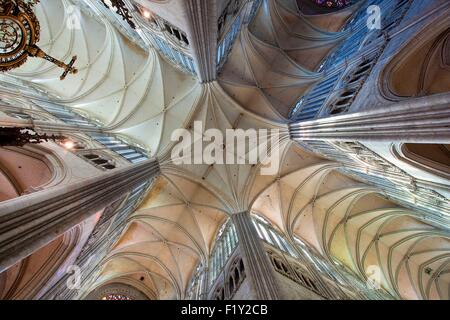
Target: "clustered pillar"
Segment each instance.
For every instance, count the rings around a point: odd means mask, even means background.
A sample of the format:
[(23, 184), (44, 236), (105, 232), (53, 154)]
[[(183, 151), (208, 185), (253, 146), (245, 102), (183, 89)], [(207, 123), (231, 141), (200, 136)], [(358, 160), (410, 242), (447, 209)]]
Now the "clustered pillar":
[(123, 196), (135, 186), (151, 179), (159, 173), (159, 166), (156, 160), (148, 160), (138, 164), (118, 169), (78, 182), (54, 187), (0, 203), (0, 272), (7, 269), (64, 233), (84, 220)]
[(251, 217), (247, 211), (231, 215), (232, 221), (236, 229), (239, 241), (239, 246), (242, 258), (244, 262), (246, 273), (256, 293), (257, 299), (266, 300), (275, 300), (280, 299), (279, 289), (278, 287), (273, 269), (256, 230)]

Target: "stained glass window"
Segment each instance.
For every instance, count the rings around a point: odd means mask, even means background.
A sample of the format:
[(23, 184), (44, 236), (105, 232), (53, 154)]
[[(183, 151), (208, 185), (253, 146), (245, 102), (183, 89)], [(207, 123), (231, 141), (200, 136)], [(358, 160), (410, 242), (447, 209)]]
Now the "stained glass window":
[(134, 300), (129, 297), (125, 295), (121, 294), (108, 294), (103, 297), (102, 296), (102, 300)]
[(253, 215), (253, 223), (257, 231), (260, 238), (264, 241), (279, 249), (280, 250), (285, 252), (294, 257), (296, 257), (296, 253), (294, 251), (283, 236), (270, 225), (270, 223), (263, 218), (257, 215)]
[(342, 8), (351, 4), (352, 2), (352, 0), (313, 0), (313, 2), (314, 2), (318, 5), (329, 8)]
[(194, 272), (188, 286), (187, 293), (187, 299), (192, 300), (200, 300), (201, 298), (202, 283), (203, 283), (205, 275), (203, 266), (200, 262), (194, 271)]

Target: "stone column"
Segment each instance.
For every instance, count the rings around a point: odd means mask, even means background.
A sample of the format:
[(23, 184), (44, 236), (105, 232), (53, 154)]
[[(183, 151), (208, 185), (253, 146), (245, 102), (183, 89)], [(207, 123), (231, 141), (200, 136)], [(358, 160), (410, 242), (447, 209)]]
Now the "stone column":
[(192, 48), (193, 58), (195, 59), (198, 70), (197, 71), (200, 81), (204, 83), (214, 81), (217, 76), (216, 64), (218, 33), (218, 12), (216, 0), (185, 0), (186, 12), (190, 22), (189, 26), (189, 41)]
[(294, 140), (351, 141), (376, 141), (445, 144), (450, 144), (450, 94), (440, 94), (431, 96), (410, 99), (375, 109), (370, 109), (338, 116), (334, 116), (316, 120), (290, 124), (289, 129), (291, 136)]
[(232, 214), (231, 219), (235, 226), (239, 241), (239, 246), (242, 258), (244, 263), (246, 274), (250, 281), (256, 293), (257, 298), (263, 300), (276, 300), (280, 299), (280, 294), (273, 268), (265, 251), (254, 225), (251, 217), (248, 212), (241, 212), (243, 213)]
[(149, 160), (138, 164), (110, 171), (91, 178), (71, 184), (53, 187), (6, 201), (0, 203), (0, 273), (34, 252), (84, 220), (123, 196), (138, 184), (150, 180), (159, 173), (159, 166), (157, 161)]

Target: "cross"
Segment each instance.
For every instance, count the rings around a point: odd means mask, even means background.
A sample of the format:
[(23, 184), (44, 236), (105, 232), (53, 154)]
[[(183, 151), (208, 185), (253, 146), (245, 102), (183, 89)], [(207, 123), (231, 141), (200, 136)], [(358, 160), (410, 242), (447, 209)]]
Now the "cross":
[(64, 67), (65, 71), (63, 73), (60, 77), (60, 80), (64, 80), (68, 73), (75, 74), (79, 71), (77, 69), (73, 67), (74, 64), (77, 59), (77, 56), (73, 56), (70, 62)]
[(64, 80), (66, 76), (70, 73), (75, 75), (78, 71), (77, 69), (73, 67), (74, 64), (77, 59), (77, 56), (73, 56), (71, 61), (67, 64), (64, 63), (54, 58), (47, 54), (37, 46), (36, 45), (32, 45), (27, 47), (26, 50), (29, 56), (42, 58), (56, 65), (64, 70), (63, 74), (60, 76), (60, 80)]

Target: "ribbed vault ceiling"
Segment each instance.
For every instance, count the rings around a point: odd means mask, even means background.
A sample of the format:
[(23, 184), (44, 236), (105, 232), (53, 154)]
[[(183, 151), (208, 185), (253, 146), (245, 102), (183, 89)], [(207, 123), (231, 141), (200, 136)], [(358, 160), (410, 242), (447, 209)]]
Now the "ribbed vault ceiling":
[[(306, 90), (323, 76), (315, 70), (327, 53), (344, 37), (336, 31), (356, 7), (325, 15), (306, 15), (298, 11), (294, 0), (265, 0), (252, 23), (241, 32), (217, 82), (202, 85), (168, 64), (155, 50), (143, 51), (125, 38), (102, 18), (81, 13), (80, 29), (66, 27), (73, 11), (70, 0), (42, 0), (36, 11), (42, 25), (41, 47), (54, 56), (66, 61), (76, 54), (79, 73), (59, 81), (61, 70), (44, 61), (32, 59), (12, 75), (34, 82), (60, 97), (58, 101), (73, 107), (102, 122), (109, 131), (123, 135), (142, 146), (160, 160), (162, 172), (139, 209), (130, 217), (127, 230), (102, 264), (101, 271), (92, 288), (122, 280), (143, 285), (158, 298), (183, 298), (190, 277), (198, 262), (207, 260), (217, 231), (228, 215), (250, 208), (265, 216), (289, 237), (298, 236), (329, 258), (339, 260), (364, 278), (370, 265), (379, 266), (382, 272), (382, 286), (392, 293), (405, 298), (449, 298), (450, 244), (448, 236), (426, 223), (420, 214), (399, 207), (383, 198), (379, 191), (345, 177), (336, 171), (340, 165), (319, 158), (306, 152), (289, 140), (285, 123), (289, 110)], [(276, 174), (270, 176), (260, 175), (260, 165), (175, 165), (169, 158), (174, 144), (170, 138), (174, 129), (185, 128), (193, 133), (195, 120), (203, 121), (203, 131), (213, 127), (223, 133), (226, 129), (249, 128), (280, 129), (281, 165)], [(224, 144), (224, 153), (230, 152), (230, 146)]]
[[(29, 80), (60, 96), (59, 102), (73, 107), (98, 120), (113, 132), (122, 133), (134, 139), (154, 155), (167, 144), (168, 138), (165, 134), (183, 126), (202, 89), (195, 79), (179, 72), (158, 56), (154, 49), (147, 53), (143, 51), (124, 37), (105, 20), (101, 21), (82, 12), (76, 12), (70, 0), (63, 0), (50, 3), (43, 1), (36, 9), (43, 31), (39, 45), (50, 54), (67, 62), (75, 54), (78, 58), (76, 65), (79, 70), (77, 76), (70, 75), (63, 81), (58, 80), (62, 70), (41, 59), (34, 59), (12, 74), (23, 79)], [(78, 18), (80, 23), (75, 22)]]
[(200, 260), (204, 262), (209, 253), (217, 227), (226, 219), (226, 212), (222, 203), (214, 194), (196, 183), (174, 174), (163, 174), (157, 181), (142, 205), (129, 219), (129, 226), (124, 236), (115, 246), (104, 263), (102, 275), (98, 278), (96, 285), (102, 285), (109, 279), (135, 272), (146, 275), (146, 284), (161, 298), (183, 298), (192, 271)]
[(268, 119), (281, 122), (285, 122), (292, 107), (309, 87), (322, 78), (322, 74), (315, 72), (320, 63), (330, 51), (337, 45), (344, 35), (337, 32), (331, 32), (323, 28), (319, 20), (305, 16), (294, 9), (291, 1), (276, 1), (264, 0), (253, 21), (240, 34), (229, 56), (226, 64), (220, 75), (220, 83), (233, 98), (249, 110)]
[[(321, 162), (301, 169), (287, 175), (276, 181), (263, 192), (252, 207), (254, 211), (267, 217), (290, 237), (299, 236), (331, 260), (337, 259), (362, 277), (367, 279), (376, 266), (380, 271), (380, 284), (393, 295), (409, 299), (449, 299), (450, 267), (450, 238), (448, 233), (431, 226), (424, 221), (422, 214), (401, 208), (385, 199), (379, 191), (360, 184), (336, 172), (337, 165)], [(431, 269), (430, 274), (424, 271)]]

